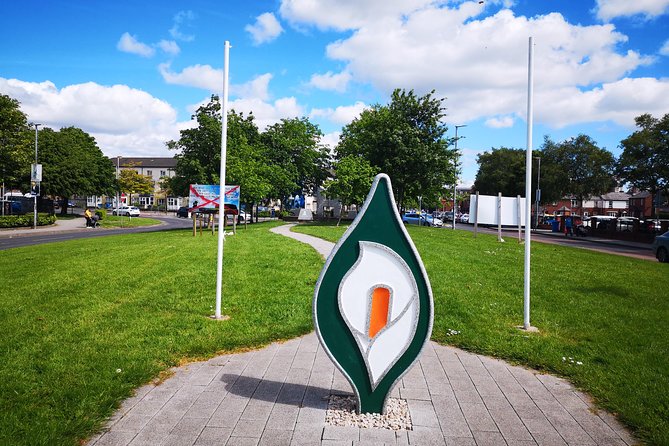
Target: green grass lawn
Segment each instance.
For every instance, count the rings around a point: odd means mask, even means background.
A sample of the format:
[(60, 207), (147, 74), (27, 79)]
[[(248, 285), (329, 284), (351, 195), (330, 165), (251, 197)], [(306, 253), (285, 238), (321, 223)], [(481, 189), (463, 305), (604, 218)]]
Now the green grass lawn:
[(104, 228), (128, 228), (132, 227), (156, 225), (161, 223), (161, 221), (155, 219), (143, 217), (139, 218), (135, 217), (119, 216), (113, 216), (109, 214), (99, 221), (100, 226)]
[(311, 304), (314, 285), (323, 262), (319, 255), (310, 247), (267, 231), (275, 223), (253, 225), (226, 238), (222, 312), (232, 318), (224, 322), (211, 320), (215, 298), (217, 238), (209, 233), (194, 238), (190, 230), (104, 237), (6, 250), (0, 253), (0, 353), (0, 445), (74, 445), (93, 434), (135, 388), (159, 376), (161, 371), (189, 360), (209, 357), (218, 352), (261, 346), (278, 339), (290, 338), (312, 331)]
[[(540, 329), (540, 334), (528, 334), (515, 328), (523, 323), (523, 246), (510, 237), (505, 244), (497, 242), (496, 236), (481, 234), (475, 239), (472, 232), (433, 228), (408, 227), (409, 232), (423, 260), (431, 282), (435, 304), (435, 316), (432, 340), (480, 353), (498, 357), (563, 376), (593, 396), (599, 405), (615, 414), (649, 444), (669, 445), (669, 269), (666, 264), (554, 245), (532, 242), (531, 300), (531, 323)], [(298, 225), (294, 230), (337, 241), (347, 228), (321, 225)], [(449, 330), (460, 331), (458, 335), (449, 335)]]

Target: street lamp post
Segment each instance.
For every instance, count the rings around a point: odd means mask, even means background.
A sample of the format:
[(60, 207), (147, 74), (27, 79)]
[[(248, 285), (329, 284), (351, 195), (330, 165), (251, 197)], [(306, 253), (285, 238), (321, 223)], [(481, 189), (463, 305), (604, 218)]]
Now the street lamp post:
[[(37, 229), (37, 186), (38, 182), (35, 182), (35, 190), (30, 192), (34, 192), (33, 196), (34, 200), (34, 214), (33, 229)], [(38, 127), (42, 124), (34, 123), (35, 129), (35, 169), (37, 169), (38, 159)]]
[(540, 178), (541, 161), (541, 157), (533, 157), (538, 160), (537, 184), (535, 201), (536, 199), (536, 204), (535, 229), (538, 229), (539, 217), (539, 207), (541, 199)]
[(120, 198), (120, 187), (118, 183), (119, 177), (120, 160), (120, 156), (117, 156), (116, 171), (117, 189), (116, 198), (116, 202), (115, 204), (117, 215), (118, 213)]
[(458, 154), (457, 150), (458, 142), (458, 129), (468, 125), (455, 125), (455, 145), (456, 159), (454, 159), (454, 173), (455, 179), (454, 177), (453, 200), (453, 206), (452, 213), (453, 211), (452, 225), (452, 229), (455, 229), (455, 223), (457, 207), (457, 182), (458, 178), (457, 173), (457, 158)]

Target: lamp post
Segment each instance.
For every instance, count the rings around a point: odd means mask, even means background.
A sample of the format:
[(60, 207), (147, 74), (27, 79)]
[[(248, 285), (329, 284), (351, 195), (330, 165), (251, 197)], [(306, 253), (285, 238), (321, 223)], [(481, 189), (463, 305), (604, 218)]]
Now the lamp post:
[(455, 225), (457, 206), (457, 182), (458, 178), (457, 173), (457, 159), (458, 151), (457, 153), (458, 139), (458, 129), (468, 125), (455, 125), (455, 145), (456, 159), (454, 159), (454, 182), (453, 195), (454, 193), (453, 200), (453, 208), (452, 210), (453, 214), (452, 225), (452, 229), (455, 229)]
[[(33, 196), (34, 200), (34, 214), (33, 229), (36, 229), (37, 225), (37, 192), (39, 183), (35, 180), (35, 190), (30, 192), (34, 192)], [(37, 168), (38, 159), (38, 128), (41, 124), (35, 123), (35, 168), (33, 169), (36, 173)], [(30, 175), (35, 177), (34, 173)], [(34, 178), (32, 178), (34, 182)]]
[(536, 198), (535, 196), (536, 203), (535, 230), (538, 229), (539, 217), (539, 206), (541, 199), (540, 179), (541, 157), (533, 157), (538, 160), (537, 184), (536, 191)]
[(120, 160), (121, 156), (117, 156), (116, 171), (117, 189), (116, 198), (116, 202), (115, 204), (117, 215), (118, 213), (120, 198), (120, 186), (118, 182), (119, 178)]

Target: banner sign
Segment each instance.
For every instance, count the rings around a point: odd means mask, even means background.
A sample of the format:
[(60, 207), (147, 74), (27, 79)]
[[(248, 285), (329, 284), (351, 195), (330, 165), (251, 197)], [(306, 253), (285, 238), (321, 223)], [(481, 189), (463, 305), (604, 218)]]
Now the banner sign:
[[(215, 210), (219, 208), (220, 192), (220, 185), (200, 185), (194, 184), (189, 186), (189, 212), (196, 212), (206, 210)], [(225, 185), (224, 208), (224, 213), (237, 215), (239, 211), (240, 201), (240, 185)]]
[(370, 191), (357, 217), (332, 251), (316, 285), (313, 307), (316, 332), (328, 355), (351, 384), (358, 400), (357, 413), (384, 413), (388, 396), (393, 388), (416, 361), (423, 347), (430, 337), (433, 319), (433, 304), (431, 288), (422, 262), (397, 212), (389, 177), (380, 173), (375, 179)]
[(501, 197), (501, 203), (498, 196), (479, 195), (478, 199), (473, 194), (470, 198), (470, 211), (469, 222), (472, 223), (495, 225), (500, 224), (506, 226), (525, 226), (525, 214), (522, 210), (525, 209), (525, 198), (520, 198), (520, 203), (517, 197)]

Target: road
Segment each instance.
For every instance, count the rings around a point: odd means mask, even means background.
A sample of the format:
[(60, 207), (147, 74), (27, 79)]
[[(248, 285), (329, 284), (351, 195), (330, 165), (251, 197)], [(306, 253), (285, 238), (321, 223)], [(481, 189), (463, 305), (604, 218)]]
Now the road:
[(188, 219), (182, 219), (171, 216), (153, 216), (152, 214), (151, 218), (162, 221), (162, 224), (158, 225), (119, 229), (85, 229), (73, 231), (47, 232), (33, 234), (23, 234), (14, 237), (5, 235), (0, 238), (0, 250), (4, 250), (12, 248), (77, 239), (99, 237), (111, 235), (162, 231), (188, 228), (192, 228), (192, 220)]
[[(653, 254), (649, 244), (620, 242), (615, 240), (610, 240), (592, 237), (567, 237), (561, 234), (546, 233), (540, 232), (533, 232), (531, 236), (531, 241), (536, 242), (553, 244), (607, 253), (620, 255), (653, 261), (657, 261)], [(517, 230), (503, 230), (503, 238), (507, 241), (515, 241), (519, 238)], [(479, 227), (479, 232), (481, 233), (497, 235), (497, 229), (493, 228)], [(462, 224), (458, 224), (457, 229), (473, 231), (473, 225)], [(524, 230), (522, 234), (524, 238)]]

